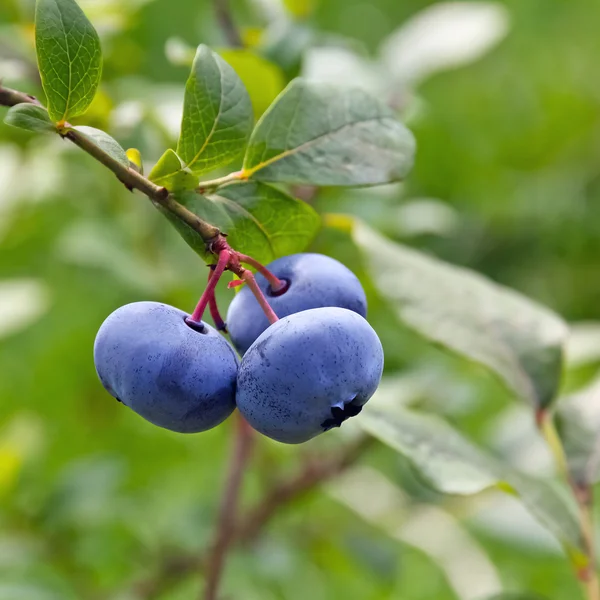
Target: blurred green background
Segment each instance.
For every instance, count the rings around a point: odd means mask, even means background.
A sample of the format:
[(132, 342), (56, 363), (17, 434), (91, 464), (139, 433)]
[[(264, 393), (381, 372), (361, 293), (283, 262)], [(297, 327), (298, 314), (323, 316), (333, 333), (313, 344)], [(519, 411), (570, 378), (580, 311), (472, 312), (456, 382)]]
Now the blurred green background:
[[(481, 272), (544, 303), (577, 324), (566, 385), (574, 387), (593, 375), (595, 363), (581, 367), (581, 341), (590, 339), (600, 302), (600, 78), (598, 74), (600, 3), (594, 0), (543, 0), (445, 3), (411, 0), (235, 0), (231, 9), (248, 49), (231, 51), (207, 0), (84, 0), (80, 3), (101, 34), (105, 58), (103, 86), (91, 110), (80, 122), (107, 130), (125, 147), (139, 147), (148, 167), (176, 140), (190, 51), (201, 42), (223, 51), (248, 85), (258, 117), (289, 79), (297, 75), (366, 87), (393, 105), (417, 136), (417, 164), (405, 184), (358, 190), (322, 189), (308, 197), (321, 213), (355, 213), (394, 239)], [(228, 453), (229, 423), (201, 435), (182, 436), (151, 426), (110, 398), (97, 382), (92, 359), (93, 338), (103, 319), (121, 304), (142, 299), (161, 300), (191, 311), (204, 285), (207, 268), (142, 196), (129, 194), (112, 175), (68, 143), (0, 126), (0, 600), (139, 598), (135, 583), (153, 575), (164, 557), (202, 550), (210, 540)], [(580, 593), (558, 544), (512, 499), (490, 492), (470, 498), (443, 497), (429, 489), (399, 456), (378, 444), (342, 478), (281, 511), (252, 549), (235, 550), (226, 573), (224, 597), (246, 600), (384, 600), (482, 600), (504, 590), (532, 592), (528, 599), (575, 600)], [(373, 289), (346, 234), (325, 227), (311, 247), (340, 259), (360, 275), (369, 292), (370, 320), (384, 341), (388, 382), (381, 394), (402, 397), (442, 414), (478, 443), (527, 473), (552, 477), (551, 462), (526, 409), (515, 405), (508, 392), (482, 370), (443, 353), (403, 329)], [(33, 46), (33, 1), (0, 0), (0, 76), (7, 85), (39, 95)], [(296, 448), (260, 440), (243, 499), (250, 506), (272, 482), (293, 472), (305, 455), (333, 453), (354, 431), (349, 427)], [(158, 598), (172, 600), (196, 598), (201, 576), (180, 577)], [(218, 293), (224, 309), (231, 293), (224, 288)]]

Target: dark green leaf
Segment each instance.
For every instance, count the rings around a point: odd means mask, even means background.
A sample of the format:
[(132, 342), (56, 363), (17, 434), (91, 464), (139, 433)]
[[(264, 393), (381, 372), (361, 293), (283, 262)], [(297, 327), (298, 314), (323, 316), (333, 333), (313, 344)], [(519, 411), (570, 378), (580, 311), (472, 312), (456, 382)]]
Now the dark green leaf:
[(548, 309), (507, 288), (501, 286), (474, 272), (445, 263), (388, 240), (362, 223), (356, 222), (353, 228), (353, 238), (364, 254), (372, 279), (381, 295), (391, 303), (399, 319), (425, 337), (439, 343), (455, 352), (484, 365), (500, 377), (513, 392), (536, 408), (547, 407), (555, 397), (560, 382), (563, 344), (568, 331), (561, 318)]
[(48, 102), (48, 111), (51, 119), (58, 122), (83, 114), (92, 102), (101, 78), (102, 62), (100, 43), (97, 32), (74, 0), (37, 0), (35, 21), (36, 29), (36, 48), (42, 83)]
[(191, 173), (188, 169), (183, 167), (181, 160), (173, 150), (169, 149), (162, 156), (158, 161), (148, 176), (151, 181), (172, 191), (194, 190), (198, 185), (198, 178)]
[(23, 103), (10, 108), (4, 120), (6, 124), (23, 129), (35, 132), (52, 132), (56, 133), (57, 130), (54, 124), (50, 121), (47, 110), (42, 107), (27, 103)]
[(596, 379), (588, 387), (559, 401), (557, 414), (559, 433), (563, 443), (571, 475), (577, 484), (584, 486), (595, 484), (600, 480), (600, 379)]
[[(234, 249), (251, 256), (263, 263), (267, 263), (281, 256), (302, 251), (314, 237), (319, 226), (319, 217), (309, 205), (293, 198), (268, 185), (250, 182), (232, 185), (221, 189), (215, 194), (206, 197), (190, 192), (181, 195), (178, 200), (200, 217), (217, 226), (228, 235), (228, 241)], [(204, 243), (198, 235), (186, 225), (171, 219), (189, 245), (201, 255), (205, 254)]]
[(177, 153), (195, 175), (199, 175), (231, 162), (243, 152), (252, 128), (253, 120), (252, 106), (247, 92), (242, 82), (232, 67), (205, 45), (199, 45), (193, 64), (191, 74), (186, 85), (183, 116)]
[(346, 89), (297, 79), (292, 82), (263, 116), (252, 134), (244, 161), (244, 174), (257, 180), (290, 183), (324, 185), (355, 185), (382, 184), (402, 179), (412, 167), (415, 145), (413, 136), (385, 105), (360, 89)]
[(84, 135), (95, 143), (99, 147), (113, 158), (123, 164), (124, 166), (129, 167), (130, 163), (125, 151), (114, 138), (103, 131), (92, 127), (82, 126), (73, 127), (73, 129)]
[(494, 487), (519, 497), (531, 514), (563, 543), (571, 558), (578, 566), (586, 563), (578, 522), (571, 508), (556, 491), (542, 481), (530, 479), (519, 473), (511, 471), (468, 441), (446, 423), (436, 417), (397, 407), (384, 410), (367, 405), (360, 418), (360, 423), (368, 432), (406, 457), (427, 482), (440, 492), (465, 495), (477, 493), (487, 488)]

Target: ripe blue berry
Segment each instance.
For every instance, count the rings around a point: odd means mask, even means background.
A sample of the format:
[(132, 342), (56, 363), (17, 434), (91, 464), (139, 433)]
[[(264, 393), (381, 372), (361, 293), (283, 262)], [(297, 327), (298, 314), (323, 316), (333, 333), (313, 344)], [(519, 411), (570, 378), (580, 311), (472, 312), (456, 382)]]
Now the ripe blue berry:
[(188, 325), (186, 321), (187, 314), (171, 306), (153, 302), (138, 302), (120, 307), (104, 321), (97, 335), (94, 348), (94, 359), (98, 375), (105, 389), (113, 396), (152, 423), (170, 430), (185, 433), (199, 432), (212, 428), (228, 417), (235, 408), (235, 391), (238, 362), (235, 352), (228, 342), (213, 328), (203, 323)]
[[(269, 283), (260, 273), (255, 275), (257, 282), (277, 316), (281, 318), (307, 309), (332, 306), (345, 308), (365, 317), (367, 308), (365, 293), (358, 279), (349, 269), (339, 262), (325, 255), (306, 253), (287, 256), (276, 260), (266, 267), (287, 285), (281, 292), (273, 292)], [(243, 355), (257, 338), (269, 326), (269, 322), (249, 289), (244, 287), (231, 302), (227, 316), (227, 326), (234, 346)]]
[(288, 443), (300, 443), (334, 427), (339, 427), (344, 420), (359, 413), (376, 389), (381, 378), (383, 366), (383, 351), (378, 336), (365, 319), (356, 313), (343, 308), (327, 307), (299, 312), (279, 320), (260, 335), (244, 356), (239, 369), (236, 399), (239, 410), (250, 424), (261, 433), (278, 441)]

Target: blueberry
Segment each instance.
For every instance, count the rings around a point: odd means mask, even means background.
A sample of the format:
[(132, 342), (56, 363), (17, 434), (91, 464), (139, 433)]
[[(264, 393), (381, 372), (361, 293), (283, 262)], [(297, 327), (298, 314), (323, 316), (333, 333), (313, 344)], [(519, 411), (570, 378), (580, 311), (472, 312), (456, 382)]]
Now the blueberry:
[[(335, 306), (348, 309), (365, 317), (367, 308), (365, 293), (357, 277), (346, 267), (335, 259), (319, 254), (306, 253), (287, 256), (276, 260), (266, 267), (287, 285), (282, 292), (274, 292), (265, 278), (261, 274), (256, 274), (256, 280), (278, 317), (282, 318), (301, 311), (320, 307)], [(269, 322), (247, 286), (239, 292), (230, 304), (227, 316), (227, 326), (234, 346), (243, 355), (257, 338), (269, 326)]]
[(340, 426), (347, 418), (357, 415), (376, 389), (380, 381), (383, 367), (383, 350), (377, 334), (362, 316), (343, 308), (327, 307), (299, 312), (279, 320), (260, 335), (244, 356), (239, 369), (236, 399), (239, 410), (250, 424), (261, 433), (278, 441), (288, 443), (301, 443), (329, 429)]
[(239, 361), (233, 348), (215, 329), (203, 323), (186, 323), (187, 314), (171, 306), (153, 302), (138, 302), (120, 307), (104, 321), (97, 335), (94, 348), (94, 357), (97, 373), (105, 389), (114, 397), (152, 423), (170, 430), (185, 433), (199, 432), (212, 428), (228, 417), (235, 408), (235, 387)]

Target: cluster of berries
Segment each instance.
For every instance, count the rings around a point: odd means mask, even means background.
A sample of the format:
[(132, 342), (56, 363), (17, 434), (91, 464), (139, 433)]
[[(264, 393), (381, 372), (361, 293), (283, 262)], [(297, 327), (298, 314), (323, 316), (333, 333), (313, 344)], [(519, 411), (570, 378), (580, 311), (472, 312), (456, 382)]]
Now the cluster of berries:
[[(338, 261), (323, 255), (304, 253), (278, 259), (264, 269), (271, 277), (256, 274), (256, 282), (279, 320), (271, 324), (249, 287), (244, 287), (231, 302), (227, 317), (227, 325), (233, 345), (241, 356), (241, 361), (234, 348), (216, 329), (176, 308), (156, 302), (139, 302), (126, 305), (113, 312), (102, 325), (95, 340), (94, 359), (99, 379), (110, 394), (152, 423), (174, 431), (188, 433), (204, 431), (221, 423), (237, 408), (252, 427), (270, 438), (287, 443), (304, 442), (358, 414), (377, 388), (383, 370), (383, 351), (378, 336), (366, 320), (366, 300), (364, 291), (355, 275)], [(273, 281), (279, 282), (275, 290)]]

